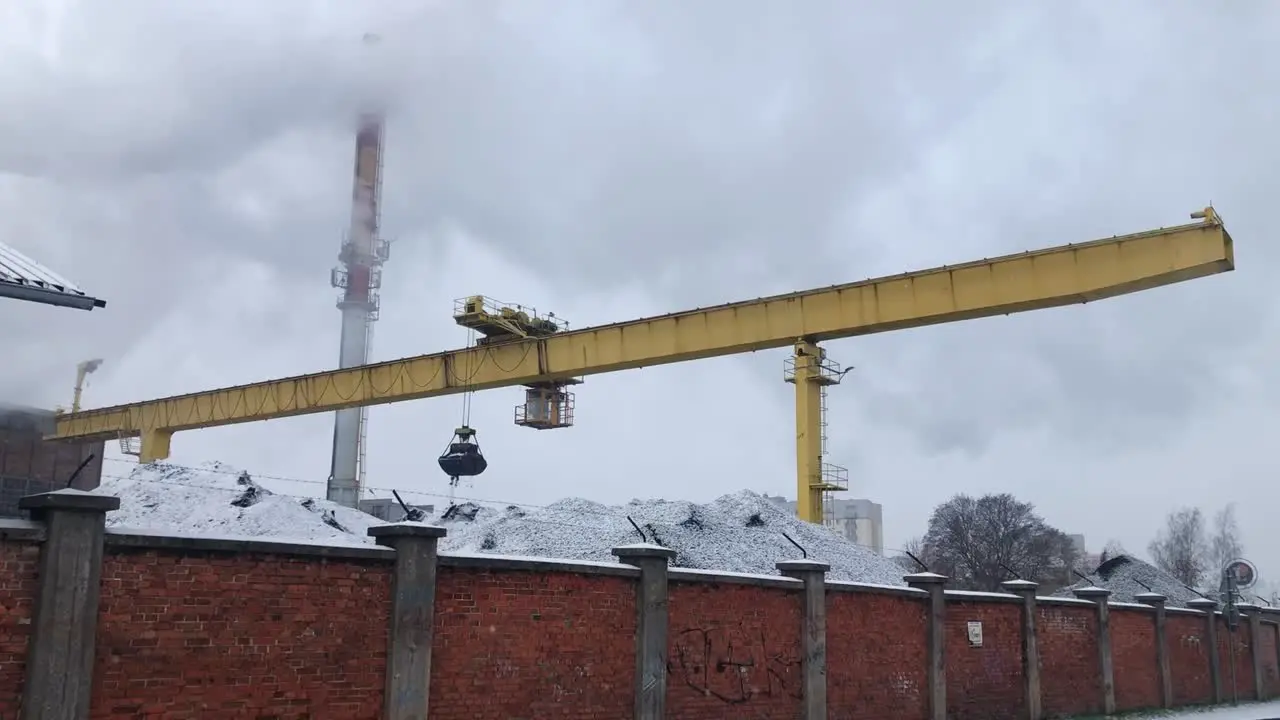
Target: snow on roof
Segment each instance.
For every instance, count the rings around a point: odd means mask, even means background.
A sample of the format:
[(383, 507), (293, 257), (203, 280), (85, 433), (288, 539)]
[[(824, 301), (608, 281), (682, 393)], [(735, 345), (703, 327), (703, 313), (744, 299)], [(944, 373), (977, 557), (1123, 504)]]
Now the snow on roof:
[(9, 246), (0, 243), (0, 296), (58, 306), (89, 310), (106, 305), (105, 301), (90, 296), (70, 282)]
[(1127, 555), (1118, 555), (1103, 563), (1086, 579), (1056, 592), (1057, 596), (1072, 597), (1075, 590), (1091, 587), (1100, 587), (1111, 591), (1109, 603), (1137, 603), (1143, 594), (1156, 593), (1165, 596), (1169, 607), (1185, 607), (1188, 601), (1201, 597), (1198, 593), (1188, 588), (1171, 575), (1150, 564)]
[[(761, 495), (744, 490), (703, 505), (683, 501), (637, 500), (615, 508), (579, 498), (564, 499), (545, 507), (489, 507), (468, 502), (427, 521), (449, 529), (440, 543), (440, 551), (500, 556), (539, 557), (616, 564), (611, 548), (642, 543), (660, 545), (676, 552), (672, 567), (777, 576), (775, 563), (802, 555), (783, 533), (805, 548), (809, 558), (831, 564), (830, 579), (903, 587), (903, 573), (896, 563), (852, 542), (828, 528), (803, 522)], [(160, 530), (188, 535), (212, 534), (320, 541), (373, 543), (367, 528), (384, 523), (371, 515), (323, 500), (275, 494), (237, 469), (217, 462), (190, 468), (159, 463), (138, 466), (126, 477), (104, 478), (99, 491), (121, 497), (121, 509), (108, 515), (108, 526)], [(643, 542), (630, 521), (643, 528)]]

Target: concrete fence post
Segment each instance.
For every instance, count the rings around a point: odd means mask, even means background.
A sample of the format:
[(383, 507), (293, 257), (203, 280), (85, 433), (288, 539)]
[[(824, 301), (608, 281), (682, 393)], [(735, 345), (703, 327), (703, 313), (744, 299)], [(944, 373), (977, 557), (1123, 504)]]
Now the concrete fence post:
[(1241, 604), (1237, 606), (1248, 621), (1250, 654), (1253, 673), (1256, 700), (1265, 700), (1266, 696), (1264, 658), (1261, 651), (1262, 628), (1261, 623), (1261, 611), (1258, 606), (1250, 604)]
[(668, 600), (668, 564), (676, 555), (674, 550), (651, 544), (635, 544), (612, 548), (612, 552), (621, 562), (638, 567), (640, 571), (636, 602), (637, 608), (635, 696), (633, 720), (664, 720), (667, 688)]
[(1167, 613), (1166, 609), (1167, 597), (1159, 593), (1150, 592), (1137, 594), (1134, 598), (1139, 602), (1153, 607), (1155, 611), (1156, 662), (1159, 671), (1162, 708), (1169, 708), (1173, 707), (1172, 676), (1167, 634)]
[(1040, 666), (1037, 632), (1037, 596), (1038, 584), (1031, 581), (1017, 579), (1003, 582), (1002, 586), (1006, 591), (1021, 597), (1021, 629), (1025, 704), (1028, 720), (1041, 720), (1043, 712), (1042, 708)]
[(831, 565), (811, 560), (803, 559), (776, 562), (776, 567), (783, 575), (802, 580), (804, 594), (802, 628), (803, 720), (827, 720), (826, 647), (826, 600), (825, 577)]
[(1098, 655), (1104, 715), (1114, 714), (1116, 709), (1108, 601), (1111, 591), (1103, 588), (1095, 587), (1077, 588), (1074, 593), (1077, 598), (1091, 601), (1095, 604), (1097, 615), (1097, 626), (1096, 643)]
[(1224, 696), (1220, 661), (1217, 640), (1217, 602), (1208, 598), (1197, 598), (1186, 602), (1189, 608), (1201, 611), (1205, 614), (1206, 632), (1206, 643), (1213, 694), (1213, 703), (1218, 704), (1224, 702)]
[(949, 578), (945, 576), (929, 572), (923, 572), (904, 576), (904, 581), (911, 587), (928, 592), (927, 648), (927, 677), (929, 700), (929, 720), (947, 720), (945, 642), (945, 625), (946, 615), (945, 584)]
[(38, 581), (28, 646), (20, 720), (85, 720), (89, 717), (95, 655), (95, 645), (100, 593), (106, 513), (119, 509), (119, 498), (73, 489), (66, 489), (22, 497), (18, 507), (30, 511), (32, 519), (45, 525), (46, 537), (39, 554)]
[(372, 526), (366, 531), (377, 543), (395, 549), (395, 561), (392, 583), (392, 604), (388, 635), (384, 708), (384, 719), (389, 720), (426, 720), (428, 715), (438, 558), (438, 542), (447, 532), (445, 528), (409, 522)]

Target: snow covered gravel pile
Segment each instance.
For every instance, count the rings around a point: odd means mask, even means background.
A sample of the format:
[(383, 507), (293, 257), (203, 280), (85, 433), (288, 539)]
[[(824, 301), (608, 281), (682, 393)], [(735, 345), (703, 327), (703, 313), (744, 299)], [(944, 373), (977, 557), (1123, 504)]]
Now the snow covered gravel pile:
[(1172, 576), (1152, 565), (1129, 556), (1122, 555), (1111, 559), (1101, 565), (1092, 573), (1088, 575), (1090, 581), (1083, 580), (1054, 594), (1071, 597), (1073, 589), (1094, 585), (1112, 591), (1109, 602), (1122, 603), (1136, 603), (1135, 595), (1152, 592), (1166, 596), (1168, 605), (1172, 607), (1186, 607), (1187, 602), (1201, 596), (1189, 589)]
[(641, 536), (628, 520), (628, 516), (642, 529), (644, 541), (660, 544), (678, 552), (672, 566), (761, 574), (776, 574), (776, 561), (801, 558), (803, 553), (787, 540), (787, 535), (807, 551), (810, 558), (831, 564), (830, 579), (903, 586), (903, 570), (895, 563), (841, 537), (829, 529), (802, 522), (759, 494), (741, 490), (704, 505), (681, 501), (635, 500), (621, 507), (612, 507), (577, 498), (564, 499), (543, 508), (480, 509), (474, 520), (435, 520), (450, 531), (442, 545), (444, 550), (611, 561), (610, 547), (641, 542)]
[(339, 544), (367, 543), (366, 529), (380, 521), (370, 515), (323, 500), (312, 500), (274, 494), (237, 470), (221, 463), (211, 462), (196, 468), (177, 467), (159, 463), (137, 467), (125, 478), (103, 478), (99, 492), (120, 497), (121, 507), (107, 516), (107, 527), (165, 531), (184, 535), (250, 537), (264, 537)]
[[(847, 540), (827, 528), (804, 523), (761, 495), (742, 490), (704, 505), (680, 501), (648, 500), (612, 507), (578, 498), (565, 499), (545, 507), (491, 507), (466, 503), (429, 521), (449, 528), (441, 551), (604, 561), (613, 561), (610, 548), (642, 541), (632, 521), (641, 528), (647, 542), (658, 543), (677, 551), (676, 567), (775, 575), (776, 561), (801, 558), (801, 553), (784, 534), (806, 549), (810, 558), (831, 564), (830, 579), (902, 586), (903, 570), (893, 562)], [(101, 492), (121, 497), (121, 509), (107, 516), (110, 527), (148, 529), (186, 535), (265, 537), (337, 544), (370, 543), (366, 529), (381, 522), (372, 516), (325, 501), (274, 494), (237, 470), (217, 462), (189, 468), (157, 464), (136, 467), (129, 477), (104, 479)]]

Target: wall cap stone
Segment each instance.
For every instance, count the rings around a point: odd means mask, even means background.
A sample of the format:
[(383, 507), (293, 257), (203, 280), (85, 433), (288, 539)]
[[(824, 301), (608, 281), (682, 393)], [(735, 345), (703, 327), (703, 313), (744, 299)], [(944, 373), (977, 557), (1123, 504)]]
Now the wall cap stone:
[(826, 579), (826, 590), (829, 591), (886, 595), (919, 599), (928, 598), (928, 591), (903, 585), (890, 585), (852, 581)]
[(440, 567), (462, 568), (492, 571), (527, 572), (548, 572), (625, 577), (632, 578), (638, 576), (639, 571), (635, 566), (609, 562), (544, 558), (533, 556), (513, 556), (483, 553), (455, 553), (441, 552), (438, 556), (438, 563)]
[(807, 559), (798, 559), (796, 560), (789, 560), (779, 561), (774, 565), (781, 573), (791, 575), (809, 573), (820, 573), (824, 574), (830, 571), (831, 567), (829, 564)]
[(922, 572), (913, 574), (904, 575), (903, 580), (910, 585), (939, 585), (944, 584), (950, 579), (946, 576), (930, 572)]
[(1078, 588), (1073, 590), (1074, 595), (1080, 599), (1092, 600), (1093, 599), (1103, 599), (1108, 597), (1113, 593), (1108, 589), (1102, 588), (1095, 586), (1088, 586), (1090, 587)]
[[(702, 583), (714, 585), (741, 585), (797, 591), (803, 588), (803, 581), (797, 578), (783, 575), (766, 575), (684, 568), (670, 567), (668, 571), (668, 581), (673, 584), (689, 584)], [(625, 567), (635, 568), (634, 564)]]
[(1168, 599), (1165, 595), (1153, 592), (1145, 592), (1134, 595), (1134, 598), (1137, 602), (1142, 604), (1156, 606), (1164, 605)]
[(19, 499), (19, 508), (38, 512), (47, 511), (61, 511), (106, 513), (117, 510), (120, 506), (120, 498), (97, 493), (69, 488), (25, 496)]
[(447, 536), (447, 530), (443, 527), (412, 522), (398, 522), (372, 526), (367, 529), (367, 535), (376, 539), (409, 537), (416, 538), (441, 538)]
[(375, 545), (330, 545), (269, 538), (191, 536), (175, 535), (141, 529), (108, 527), (104, 540), (108, 547), (161, 550), (189, 552), (256, 553), (262, 554), (350, 559), (391, 560), (396, 556), (393, 550)]
[(1035, 582), (1022, 579), (1013, 579), (1001, 583), (1001, 586), (1010, 592), (1017, 594), (1023, 594), (1029, 592), (1033, 592), (1038, 589), (1039, 584)]
[(638, 543), (629, 545), (615, 546), (610, 552), (615, 556), (624, 560), (650, 558), (670, 560), (674, 559), (677, 554), (674, 550), (655, 544), (645, 543)]
[(1055, 595), (1049, 596), (1038, 596), (1037, 599), (1038, 604), (1047, 605), (1064, 605), (1076, 607), (1091, 607), (1096, 604), (1091, 601), (1078, 598)]
[(945, 590), (944, 593), (949, 602), (996, 603), (1022, 603), (1022, 598), (1014, 594), (1002, 592), (973, 591), (965, 590)]
[(44, 523), (18, 518), (0, 518), (0, 540), (8, 540), (32, 542), (43, 542), (47, 537), (46, 529)]
[(1186, 602), (1187, 607), (1199, 611), (1212, 611), (1217, 609), (1218, 605), (1217, 601), (1209, 598), (1194, 598)]

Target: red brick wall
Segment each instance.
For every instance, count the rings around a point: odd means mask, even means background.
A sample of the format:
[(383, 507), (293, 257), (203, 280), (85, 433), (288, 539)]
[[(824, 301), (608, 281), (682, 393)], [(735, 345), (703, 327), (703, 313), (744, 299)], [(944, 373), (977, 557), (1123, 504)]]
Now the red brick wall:
[(25, 659), (36, 585), (39, 546), (34, 543), (7, 541), (0, 541), (0, 719), (16, 718), (23, 688)]
[(159, 718), (241, 719), (246, 717), (375, 719), (381, 717), (389, 614), (391, 567), (387, 562), (294, 558), (271, 555), (144, 551), (108, 547), (104, 561), (91, 717), (100, 719)]
[(718, 720), (725, 717), (794, 718), (800, 713), (802, 696), (800, 635), (802, 627), (800, 590), (735, 584), (676, 582), (669, 585), (669, 619), (667, 716), (684, 720)]
[[(948, 717), (952, 720), (1011, 720), (1025, 716), (1025, 698), (1022, 660), (1021, 607), (1019, 603), (993, 602), (959, 602), (950, 598), (947, 607), (947, 630), (946, 645)], [(968, 622), (980, 622), (982, 627), (982, 646), (971, 646), (968, 635)]]
[(1273, 623), (1264, 621), (1261, 625), (1261, 641), (1259, 645), (1262, 654), (1264, 674), (1264, 687), (1269, 697), (1275, 697), (1280, 691), (1280, 677), (1277, 666), (1277, 633), (1280, 632), (1280, 627)]
[(1233, 696), (1232, 655), (1231, 648), (1234, 641), (1234, 662), (1235, 668), (1234, 689), (1240, 699), (1252, 699), (1254, 695), (1253, 669), (1249, 643), (1249, 629), (1247, 619), (1242, 618), (1236, 631), (1232, 634), (1227, 628), (1225, 620), (1219, 616), (1217, 634), (1223, 689), (1226, 700), (1230, 700)]
[(1156, 652), (1155, 609), (1113, 607), (1110, 614), (1114, 687), (1117, 710), (1121, 711), (1148, 708), (1160, 708), (1162, 702)]
[[(371, 720), (382, 712), (391, 592), (391, 565), (386, 558), (348, 559), (170, 549), (150, 550), (108, 544), (104, 558), (92, 716), (101, 720), (140, 718)], [(432, 717), (438, 720), (544, 720), (629, 716), (633, 703), (636, 578), (631, 574), (590, 574), (532, 566), (479, 568), (454, 561), (439, 567), (431, 685)], [(684, 576), (670, 579), (667, 715), (680, 720), (795, 718), (801, 709), (801, 590), (782, 580), (760, 585)], [(927, 714), (926, 638), (927, 604), (924, 595), (833, 583), (827, 591), (827, 693), (832, 720), (922, 720)], [(1019, 718), (1024, 707), (1019, 604), (948, 595), (947, 644), (949, 718)], [(1043, 705), (1047, 716), (1094, 713), (1101, 709), (1093, 606), (1042, 601), (1037, 614)], [(0, 539), (0, 719), (14, 716), (20, 694), (37, 574), (37, 545)], [(1113, 607), (1112, 624), (1117, 703), (1123, 709), (1160, 704), (1152, 611)], [(1211, 699), (1203, 616), (1172, 612), (1168, 624), (1176, 704), (1204, 703)], [(1247, 623), (1236, 634), (1236, 679), (1241, 699), (1254, 697)], [(1259, 646), (1272, 688), (1280, 690), (1276, 675), (1277, 627), (1267, 623)], [(1226, 627), (1219, 632), (1224, 685), (1231, 696)], [(982, 647), (970, 647), (966, 629), (968, 621), (982, 622)]]
[[(1038, 640), (1041, 657), (1041, 676), (1042, 706), (1046, 716), (1098, 713), (1102, 711), (1097, 648), (1094, 639), (1096, 635), (1096, 611), (1095, 607), (1073, 604), (1051, 604), (1043, 603), (1038, 606)], [(1116, 667), (1115, 672), (1122, 672), (1122, 668)]]
[(494, 571), (446, 566), (439, 569), (429, 708), (433, 720), (550, 720), (554, 718), (629, 718), (634, 701), (636, 594), (634, 578), (523, 571)]
[(1174, 705), (1206, 704), (1213, 702), (1213, 687), (1209, 664), (1209, 648), (1206, 633), (1206, 620), (1203, 615), (1178, 612), (1169, 612), (1167, 618), (1166, 631), (1169, 650)]
[(927, 717), (926, 638), (927, 605), (923, 596), (905, 597), (901, 595), (828, 590), (827, 599), (827, 681), (829, 714), (833, 720), (915, 720)]

